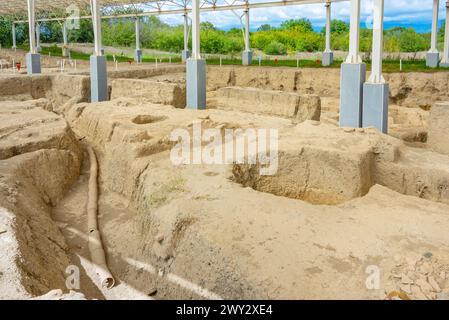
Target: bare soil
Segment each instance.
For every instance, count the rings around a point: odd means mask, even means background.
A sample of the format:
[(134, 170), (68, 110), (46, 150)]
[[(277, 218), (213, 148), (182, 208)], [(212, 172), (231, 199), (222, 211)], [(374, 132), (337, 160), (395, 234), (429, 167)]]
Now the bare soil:
[[(429, 100), (431, 89), (417, 89), (422, 75), (407, 75), (401, 87), (412, 85), (408, 97), (390, 107), (391, 136), (382, 135), (373, 129), (338, 128), (338, 99), (314, 73), (311, 83), (300, 82), (321, 99), (321, 120), (298, 121), (286, 117), (261, 114), (254, 108), (245, 110), (240, 106), (223, 108), (215, 89), (232, 86), (295, 92), (290, 72), (240, 68), (233, 70), (215, 68), (208, 69), (208, 102), (211, 108), (205, 111), (176, 108), (168, 103), (154, 103), (151, 98), (120, 95), (108, 102), (89, 104), (85, 75), (45, 75), (40, 78), (17, 75), (2, 76), (1, 81), (25, 83), (32, 77), (29, 91), (3, 87), (0, 91), (0, 175), (0, 298), (87, 299), (383, 299), (395, 292), (405, 293), (410, 299), (449, 299), (449, 234), (449, 156), (433, 152), (426, 143), (428, 112), (412, 101)], [(191, 132), (194, 121), (204, 128), (230, 129), (273, 128), (279, 131), (279, 171), (269, 178), (258, 175), (260, 165), (174, 165), (169, 158), (174, 142), (168, 138), (175, 128)], [(86, 206), (89, 162), (84, 150), (86, 143), (94, 148), (99, 161), (99, 222), (109, 267), (117, 282), (112, 290), (102, 289), (94, 273), (88, 250)], [(149, 66), (110, 73), (113, 79), (138, 78), (142, 80), (182, 86), (184, 82), (180, 66), (167, 67), (162, 74)], [(71, 291), (66, 286), (67, 266), (80, 267), (81, 288)], [(369, 282), (372, 269), (380, 275), (379, 287), (372, 288)], [(432, 101), (445, 99), (445, 94), (433, 92)], [(302, 79), (311, 79), (307, 70), (300, 70)], [(400, 79), (403, 75), (391, 75), (392, 83)], [(312, 94), (297, 87), (297, 94)], [(441, 79), (430, 80), (435, 89)], [(443, 72), (431, 77), (448, 77)]]

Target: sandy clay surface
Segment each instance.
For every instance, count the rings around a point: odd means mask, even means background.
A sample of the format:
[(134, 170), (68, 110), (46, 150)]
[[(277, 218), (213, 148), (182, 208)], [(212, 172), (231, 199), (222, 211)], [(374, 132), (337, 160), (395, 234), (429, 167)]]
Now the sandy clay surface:
[[(374, 129), (338, 128), (338, 97), (324, 85), (302, 82), (295, 86), (295, 75), (255, 71), (208, 69), (208, 111), (185, 110), (179, 97), (185, 84), (182, 65), (157, 71), (152, 67), (138, 74), (133, 70), (110, 76), (113, 101), (90, 104), (87, 76), (82, 74), (46, 75), (31, 77), (24, 75), (4, 75), (0, 80), (16, 84), (0, 88), (0, 298), (39, 299), (449, 299), (449, 155), (435, 152), (427, 143), (428, 111), (413, 102), (428, 96), (407, 80), (408, 97), (393, 101), (390, 113), (392, 135), (382, 135)], [(181, 129), (190, 134), (200, 125), (203, 130), (214, 127), (222, 138), (227, 129), (277, 129), (279, 137), (278, 171), (272, 176), (260, 175), (263, 164), (175, 164), (169, 159), (176, 142), (170, 139), (173, 130)], [(91, 146), (99, 159), (99, 223), (109, 267), (116, 281), (114, 289), (101, 288), (89, 252), (86, 208), (90, 165), (85, 146)], [(279, 90), (284, 93), (298, 94), (299, 98), (277, 93), (258, 109), (237, 105), (226, 87)], [(80, 287), (67, 288), (67, 270), (79, 269)], [(126, 80), (140, 82), (142, 90), (130, 92)], [(242, 90), (242, 100), (257, 97), (257, 91)], [(215, 146), (226, 147), (226, 142), (216, 137)], [(204, 146), (193, 146), (192, 155)], [(445, 100), (443, 93), (432, 98)], [(307, 78), (307, 70), (301, 70), (302, 77)]]

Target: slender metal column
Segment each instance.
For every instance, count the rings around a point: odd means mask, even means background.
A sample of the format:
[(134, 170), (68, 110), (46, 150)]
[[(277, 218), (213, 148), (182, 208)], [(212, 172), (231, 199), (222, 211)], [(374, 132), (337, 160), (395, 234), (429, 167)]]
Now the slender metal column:
[(63, 48), (62, 53), (63, 51), (63, 57), (68, 57), (68, 36), (67, 23), (65, 20), (62, 26), (63, 36)]
[(95, 44), (94, 54), (90, 58), (91, 93), (91, 102), (99, 102), (109, 100), (109, 96), (107, 80), (107, 67), (106, 58), (103, 54), (102, 49), (101, 22), (101, 16), (99, 0), (91, 0), (91, 4), (92, 18), (94, 34), (94, 46)]
[(363, 63), (359, 53), (360, 18), (360, 0), (351, 0), (350, 35), (349, 54), (345, 62), (341, 66), (340, 97), (340, 126), (345, 127), (362, 127), (363, 96), (363, 86), (366, 79), (366, 64)]
[(373, 28), (373, 35), (372, 58), (372, 69), (370, 77), (367, 82), (374, 83), (384, 83), (385, 80), (382, 74), (383, 47), (383, 41), (384, 19), (384, 0), (374, 0)]
[(426, 65), (429, 67), (434, 68), (438, 67), (439, 63), (438, 39), (438, 28), (439, 6), (439, 0), (434, 0), (433, 3), (432, 29), (431, 38), (431, 47), (427, 54), (426, 59)]
[(245, 51), (250, 51), (250, 39), (249, 22), (249, 9), (248, 9), (246, 10), (245, 11)]
[(40, 32), (40, 25), (38, 22), (36, 25), (36, 50), (37, 52), (41, 52), (42, 48), (41, 49)]
[(182, 62), (186, 62), (186, 60), (190, 57), (189, 44), (189, 34), (190, 36), (189, 19), (188, 14), (186, 11), (183, 15), (184, 19), (184, 48), (181, 55), (182, 59)]
[(36, 45), (35, 16), (35, 4), (34, 0), (28, 0), (27, 2), (28, 8), (28, 12), (29, 32), (30, 52), (31, 53), (37, 53), (36, 50)]
[(444, 47), (443, 59), (442, 60), (440, 66), (445, 67), (449, 67), (449, 1), (447, 1), (446, 4), (446, 11), (445, 28)]
[(247, 66), (252, 64), (252, 52), (250, 46), (250, 29), (249, 31), (250, 25), (250, 20), (249, 9), (244, 10), (245, 21), (244, 40), (245, 48), (244, 52), (242, 54), (242, 64)]
[(99, 4), (99, 0), (91, 0), (92, 10), (92, 19), (94, 35), (94, 55), (98, 56), (102, 56), (102, 42), (101, 23), (100, 8)]
[(192, 59), (201, 59), (200, 50), (200, 11), (199, 0), (192, 0)]
[(41, 73), (40, 55), (37, 52), (36, 43), (36, 39), (35, 8), (35, 4), (34, 0), (27, 0), (29, 30), (30, 52), (26, 55), (26, 59), (27, 73), (30, 74), (36, 74)]
[(351, 7), (350, 30), (350, 37), (349, 50), (349, 54), (346, 60), (347, 63), (361, 63), (362, 60), (359, 54), (360, 39), (360, 0), (351, 0)]
[(326, 10), (326, 47), (325, 51), (327, 52), (331, 52), (331, 3), (329, 2), (325, 4)]
[(17, 48), (16, 37), (16, 26), (14, 22), (12, 25), (12, 48), (15, 49)]
[(184, 15), (184, 50), (188, 51), (189, 49), (188, 45), (189, 41), (189, 30), (188, 15), (186, 12)]
[(431, 42), (431, 48), (429, 52), (438, 52), (438, 46), (437, 48), (438, 40), (438, 27), (439, 7), (439, 0), (434, 0), (433, 9), (432, 25)]
[(136, 42), (136, 50), (140, 50), (140, 44), (141, 46), (140, 39), (140, 18), (138, 17), (136, 17), (135, 24)]
[(137, 16), (135, 19), (135, 32), (136, 44), (136, 48), (134, 54), (134, 58), (135, 62), (140, 63), (142, 62), (143, 54), (142, 49), (141, 51), (140, 32), (140, 18)]
[(322, 65), (324, 66), (328, 66), (332, 65), (333, 61), (333, 53), (331, 49), (331, 4), (332, 3), (328, 2), (325, 4), (326, 10), (326, 34), (325, 38), (326, 42), (326, 47), (324, 53), (323, 51)]

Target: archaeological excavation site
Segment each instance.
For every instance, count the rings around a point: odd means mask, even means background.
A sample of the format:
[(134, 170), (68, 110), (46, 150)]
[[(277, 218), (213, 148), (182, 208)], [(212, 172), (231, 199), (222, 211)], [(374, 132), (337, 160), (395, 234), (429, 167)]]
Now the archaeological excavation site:
[[(133, 61), (120, 62), (106, 58), (109, 48), (102, 47), (101, 28), (106, 6), (142, 3), (146, 1), (95, 0), (91, 1), (13, 0), (0, 9), (0, 15), (16, 14), (13, 26), (23, 23), (34, 36), (43, 11), (70, 5), (89, 6), (88, 17), (93, 24), (94, 43), (90, 47), (89, 60), (40, 53), (38, 37), (30, 37), (27, 49), (15, 43), (0, 50), (0, 299), (12, 300), (449, 300), (449, 85), (449, 34), (446, 33), (444, 55), (436, 49), (427, 53), (427, 70), (386, 72), (383, 68), (384, 0), (374, 0), (372, 42), (369, 60), (359, 52), (360, 0), (346, 1), (350, 20), (349, 49), (340, 65), (335, 63), (330, 46), (330, 27), (326, 34), (327, 48), (318, 67), (258, 65), (249, 45), (249, 9), (262, 7), (258, 1), (219, 2), (224, 10), (244, 10), (246, 46), (240, 64), (210, 63), (200, 52), (200, 12), (214, 9), (197, 0), (182, 3), (176, 14), (191, 16), (191, 30), (187, 21), (187, 42), (178, 61), (142, 61), (142, 50), (139, 46), (139, 19), (154, 12), (127, 15), (136, 20), (136, 48)], [(329, 20), (333, 1), (317, 1)], [(51, 19), (69, 19), (55, 11)], [(291, 6), (311, 1), (292, 0)]]

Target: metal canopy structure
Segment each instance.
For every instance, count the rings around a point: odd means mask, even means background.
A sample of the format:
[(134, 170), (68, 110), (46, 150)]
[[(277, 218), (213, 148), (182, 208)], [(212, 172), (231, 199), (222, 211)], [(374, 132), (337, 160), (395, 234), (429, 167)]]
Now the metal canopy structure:
[[(133, 16), (143, 16), (159, 14), (177, 14), (192, 10), (192, 0), (186, 0), (103, 0), (99, 2), (105, 14), (101, 18), (111, 18)], [(278, 6), (286, 6), (306, 4), (313, 4), (337, 2), (344, 2), (350, 0), (248, 0), (201, 0), (199, 5), (201, 12), (208, 11), (218, 11), (257, 8), (262, 8)], [(71, 6), (75, 6), (82, 10), (91, 8), (91, 0), (35, 0), (35, 10), (36, 14), (57, 19), (66, 18), (68, 15), (65, 10)], [(27, 14), (27, 0), (10, 0), (0, 6), (0, 14), (5, 15), (14, 15), (18, 16)], [(135, 14), (113, 14), (107, 15), (108, 11), (112, 11), (116, 7), (124, 7), (131, 11), (135, 10)], [(87, 18), (91, 16), (84, 16), (83, 18)]]
[[(103, 10), (101, 18), (106, 19), (134, 17), (141, 17), (155, 15), (184, 14), (192, 11), (192, 0), (156, 0), (152, 1), (134, 0), (101, 0), (100, 4)], [(347, 2), (351, 0), (199, 0), (200, 12), (239, 10), (287, 6), (340, 2)], [(80, 9), (84, 9), (90, 12), (90, 0), (78, 0), (74, 1), (68, 0), (59, 1), (55, 0), (35, 0), (36, 6), (36, 13), (39, 17), (38, 21), (62, 21), (70, 16), (65, 10), (69, 7), (75, 5)], [(6, 8), (0, 8), (0, 14), (12, 14), (16, 16), (20, 16), (26, 14), (26, 0), (12, 0), (11, 5), (11, 9)], [(133, 13), (121, 14), (114, 14), (113, 10), (118, 7), (125, 8)], [(91, 19), (91, 14), (78, 17), (80, 19)], [(24, 23), (28, 20), (18, 20), (14, 23)], [(50, 5), (41, 5), (44, 3), (50, 3)]]

